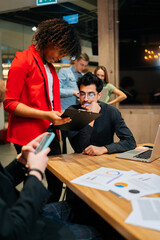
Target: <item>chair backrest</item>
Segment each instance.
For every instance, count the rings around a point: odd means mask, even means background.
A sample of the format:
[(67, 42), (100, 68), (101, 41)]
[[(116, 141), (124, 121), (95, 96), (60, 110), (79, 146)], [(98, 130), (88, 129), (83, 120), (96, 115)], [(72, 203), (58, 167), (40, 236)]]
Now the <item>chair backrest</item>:
[(108, 94), (108, 88), (107, 87), (103, 87), (102, 94), (99, 100), (103, 102), (105, 102), (107, 94)]

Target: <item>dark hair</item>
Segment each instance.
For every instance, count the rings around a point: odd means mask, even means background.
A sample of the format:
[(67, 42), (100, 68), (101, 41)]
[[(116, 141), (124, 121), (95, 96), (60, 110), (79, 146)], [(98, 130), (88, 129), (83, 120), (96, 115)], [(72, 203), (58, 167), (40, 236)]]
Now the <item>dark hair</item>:
[(81, 53), (77, 58), (78, 61), (82, 59), (83, 60), (89, 62), (89, 56), (85, 53)]
[(33, 37), (32, 41), (35, 46), (40, 50), (41, 50), (47, 47), (56, 47), (62, 51), (65, 55), (75, 56), (77, 57), (79, 56), (81, 52), (81, 48), (80, 41), (78, 35), (73, 27), (66, 22), (65, 20), (57, 18), (53, 18), (55, 19), (50, 19), (42, 22), (39, 24), (37, 29)]
[(107, 70), (104, 66), (97, 66), (95, 70), (94, 69), (94, 74), (97, 75), (97, 71), (100, 69), (104, 71), (104, 81), (106, 84), (110, 82), (109, 81)]
[(77, 84), (80, 91), (80, 86), (82, 85), (87, 86), (92, 84), (96, 85), (96, 89), (99, 94), (102, 91), (103, 87), (103, 81), (100, 79), (95, 75), (90, 72), (89, 72), (85, 74), (80, 78), (78, 79)]

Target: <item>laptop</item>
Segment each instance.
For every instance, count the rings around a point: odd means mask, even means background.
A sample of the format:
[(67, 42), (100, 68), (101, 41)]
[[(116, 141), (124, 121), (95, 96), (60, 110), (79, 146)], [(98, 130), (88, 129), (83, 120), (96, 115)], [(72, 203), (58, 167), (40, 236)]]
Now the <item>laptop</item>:
[(107, 87), (103, 87), (101, 96), (99, 100), (103, 102), (105, 102), (107, 94), (108, 94), (108, 88)]
[(121, 158), (126, 159), (138, 161), (149, 162), (151, 162), (159, 158), (160, 158), (160, 124), (158, 128), (158, 129), (154, 143), (154, 146), (151, 150), (150, 148), (146, 150), (140, 150), (136, 149), (132, 150), (116, 155), (117, 158)]

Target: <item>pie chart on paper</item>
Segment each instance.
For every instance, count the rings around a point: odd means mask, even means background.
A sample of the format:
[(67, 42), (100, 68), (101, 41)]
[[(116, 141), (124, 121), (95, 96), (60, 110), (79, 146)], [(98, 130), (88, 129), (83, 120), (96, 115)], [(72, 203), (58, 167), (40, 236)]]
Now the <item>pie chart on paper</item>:
[(116, 170), (110, 170), (105, 173), (108, 175), (114, 175), (112, 176), (116, 175), (120, 175), (120, 172)]
[(115, 186), (120, 188), (124, 188), (128, 186), (128, 184), (123, 182), (119, 182), (114, 184)]

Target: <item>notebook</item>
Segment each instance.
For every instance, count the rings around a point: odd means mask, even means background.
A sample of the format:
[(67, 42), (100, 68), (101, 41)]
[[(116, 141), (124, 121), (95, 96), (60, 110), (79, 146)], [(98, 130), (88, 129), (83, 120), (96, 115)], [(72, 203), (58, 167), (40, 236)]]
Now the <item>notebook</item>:
[(160, 158), (160, 124), (158, 128), (158, 129), (154, 143), (154, 145), (153, 149), (141, 150), (136, 150), (136, 149), (125, 152), (117, 155), (116, 157), (119, 158), (127, 159), (132, 160), (138, 161), (151, 162), (159, 158)]
[(96, 113), (88, 111), (84, 109), (79, 109), (69, 108), (65, 110), (65, 111), (61, 116), (62, 118), (66, 117), (70, 117), (72, 120), (71, 122), (61, 125), (55, 126), (59, 129), (64, 130), (69, 130), (78, 131), (82, 128), (89, 124), (92, 121), (96, 119), (103, 114), (99, 113)]
[(107, 94), (108, 94), (108, 88), (107, 87), (103, 87), (101, 96), (99, 100), (103, 102), (105, 102)]

